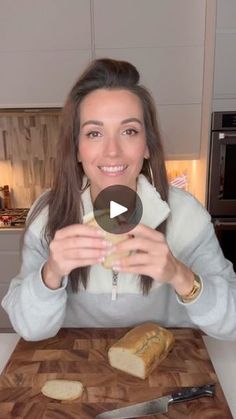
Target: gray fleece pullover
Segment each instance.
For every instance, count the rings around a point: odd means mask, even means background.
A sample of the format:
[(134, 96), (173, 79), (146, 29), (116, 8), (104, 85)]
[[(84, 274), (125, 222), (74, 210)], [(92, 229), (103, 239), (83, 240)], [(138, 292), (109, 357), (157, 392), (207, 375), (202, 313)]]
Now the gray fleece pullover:
[[(54, 336), (61, 327), (117, 327), (134, 326), (147, 321), (155, 321), (165, 327), (194, 327), (202, 329), (209, 335), (221, 339), (236, 340), (236, 275), (230, 262), (224, 258), (213, 228), (209, 214), (193, 196), (182, 190), (170, 187), (169, 205), (161, 199), (154, 187), (148, 183), (144, 176), (139, 175), (137, 190), (143, 204), (143, 216), (140, 222), (154, 229), (168, 216), (166, 238), (173, 255), (201, 277), (203, 285), (201, 293), (193, 302), (183, 304), (170, 285), (155, 281), (148, 296), (143, 296), (140, 290), (138, 276), (119, 272), (118, 281), (118, 292), (116, 301), (111, 300), (112, 278), (112, 271), (103, 268), (100, 264), (92, 266), (87, 288), (81, 287), (77, 294), (72, 293), (68, 278), (64, 276), (61, 288), (52, 290), (45, 286), (41, 276), (41, 270), (48, 257), (48, 248), (43, 238), (44, 229), (47, 222), (48, 208), (45, 208), (30, 226), (25, 235), (20, 273), (12, 280), (7, 294), (1, 304), (8, 314), (12, 324), (17, 333), (27, 340), (39, 340)], [(89, 187), (82, 195), (85, 216), (92, 210), (92, 205)]]

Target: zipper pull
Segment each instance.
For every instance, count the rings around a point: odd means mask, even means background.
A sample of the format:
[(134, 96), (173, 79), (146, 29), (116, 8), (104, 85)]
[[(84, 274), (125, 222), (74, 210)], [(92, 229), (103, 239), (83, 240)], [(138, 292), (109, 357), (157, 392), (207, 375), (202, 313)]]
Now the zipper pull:
[(117, 272), (113, 270), (112, 273), (112, 294), (111, 298), (113, 302), (114, 301), (117, 299), (117, 290), (118, 276), (118, 272)]

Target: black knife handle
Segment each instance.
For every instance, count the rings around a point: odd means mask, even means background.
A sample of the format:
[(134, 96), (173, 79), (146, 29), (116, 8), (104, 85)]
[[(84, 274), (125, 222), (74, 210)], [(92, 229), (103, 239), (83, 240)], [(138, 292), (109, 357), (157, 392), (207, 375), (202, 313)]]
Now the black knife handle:
[(171, 403), (175, 403), (185, 401), (191, 400), (197, 398), (204, 396), (208, 396), (213, 397), (215, 393), (215, 384), (208, 384), (203, 386), (197, 387), (188, 387), (183, 390), (180, 391), (175, 393), (172, 393), (172, 398)]

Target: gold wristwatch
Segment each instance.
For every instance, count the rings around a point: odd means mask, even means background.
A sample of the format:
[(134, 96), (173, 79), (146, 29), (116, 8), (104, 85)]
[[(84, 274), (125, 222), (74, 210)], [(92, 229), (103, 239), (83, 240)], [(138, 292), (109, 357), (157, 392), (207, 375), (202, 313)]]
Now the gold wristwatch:
[(186, 295), (179, 295), (179, 296), (182, 301), (182, 302), (187, 303), (193, 301), (199, 294), (202, 288), (202, 282), (199, 276), (194, 273), (194, 282), (192, 290)]

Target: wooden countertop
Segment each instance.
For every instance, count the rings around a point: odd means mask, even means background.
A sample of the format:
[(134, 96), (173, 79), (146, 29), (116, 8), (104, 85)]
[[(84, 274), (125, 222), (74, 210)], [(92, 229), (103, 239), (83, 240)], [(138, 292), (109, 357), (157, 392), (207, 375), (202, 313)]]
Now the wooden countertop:
[[(201, 331), (190, 329), (172, 329), (176, 339), (173, 350), (163, 362), (153, 372), (146, 380), (141, 380), (111, 368), (107, 360), (107, 351), (111, 344), (122, 336), (129, 329), (61, 329), (56, 337), (37, 342), (27, 342), (21, 339), (12, 354), (0, 378), (0, 418), (29, 419), (86, 419), (95, 417), (100, 412), (162, 396), (185, 386), (196, 386), (212, 382), (216, 383), (216, 395), (213, 399), (207, 397), (185, 403), (181, 403), (170, 406), (168, 414), (158, 416), (158, 418), (184, 419), (233, 419), (203, 341)], [(45, 381), (54, 378), (74, 379), (82, 381), (85, 387), (82, 398), (71, 402), (59, 402), (46, 397), (41, 394), (40, 389)]]

